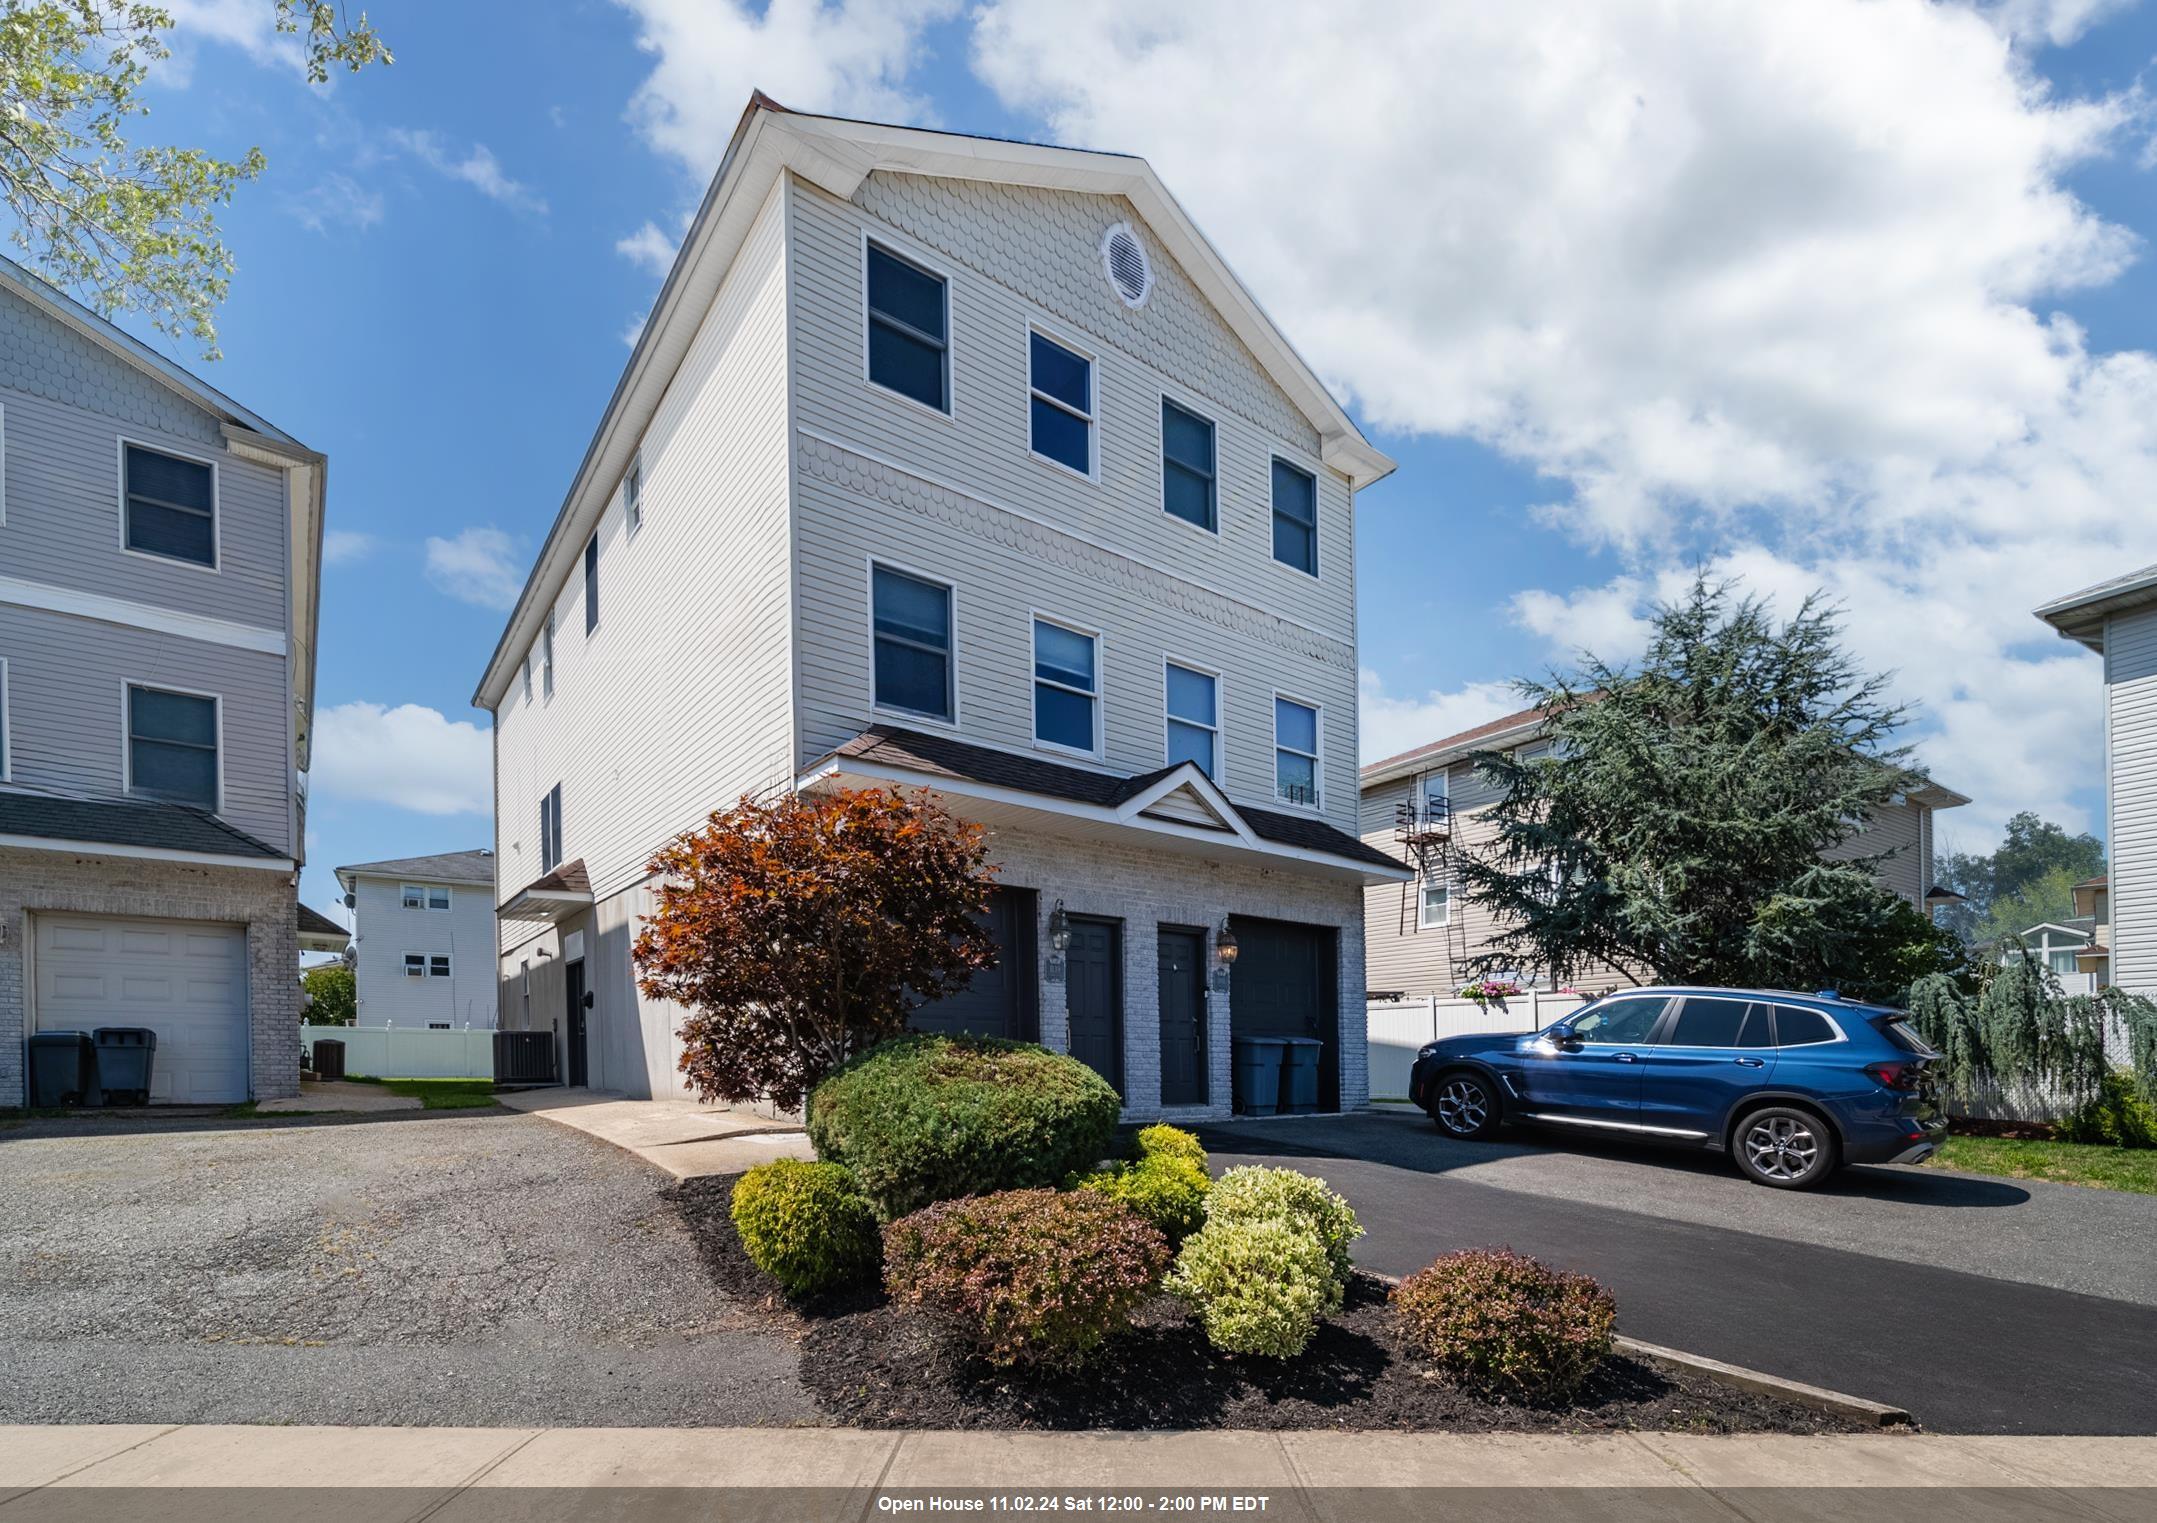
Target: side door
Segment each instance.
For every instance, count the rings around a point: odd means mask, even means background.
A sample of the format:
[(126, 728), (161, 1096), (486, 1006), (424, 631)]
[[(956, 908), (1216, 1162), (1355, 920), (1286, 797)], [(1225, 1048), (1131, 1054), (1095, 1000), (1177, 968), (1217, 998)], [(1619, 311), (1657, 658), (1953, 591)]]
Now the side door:
[(1640, 1124), (1662, 1132), (1691, 1137), (1719, 1136), (1726, 1116), (1741, 1099), (1770, 1080), (1777, 1062), (1769, 1005), (1732, 996), (1684, 996), (1654, 1043), (1639, 1055), (1642, 1079)]
[(1640, 1058), (1671, 1001), (1666, 995), (1620, 995), (1595, 1003), (1524, 1050), (1519, 1061), (1527, 1112), (1583, 1122), (1630, 1127), (1637, 1122), (1640, 1100)]

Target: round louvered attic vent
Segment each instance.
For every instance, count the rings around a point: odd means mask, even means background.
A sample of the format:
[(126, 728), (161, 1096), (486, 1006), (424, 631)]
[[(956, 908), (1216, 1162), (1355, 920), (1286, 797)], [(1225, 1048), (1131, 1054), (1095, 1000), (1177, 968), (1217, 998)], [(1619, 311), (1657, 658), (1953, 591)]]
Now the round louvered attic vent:
[(1122, 302), (1128, 307), (1135, 309), (1144, 306), (1152, 288), (1153, 276), (1149, 257), (1142, 242), (1127, 223), (1119, 223), (1106, 230), (1101, 245), (1102, 257), (1108, 280)]

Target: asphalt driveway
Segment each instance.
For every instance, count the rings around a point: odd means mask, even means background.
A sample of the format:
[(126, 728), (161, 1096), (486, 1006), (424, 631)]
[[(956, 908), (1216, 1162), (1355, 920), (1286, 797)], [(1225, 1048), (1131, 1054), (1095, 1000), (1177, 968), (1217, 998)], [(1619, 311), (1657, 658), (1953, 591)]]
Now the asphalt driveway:
[(344, 1121), (107, 1125), (46, 1121), (0, 1131), (0, 1422), (640, 1425), (776, 1424), (818, 1421), (788, 1344), (750, 1327), (707, 1278), (691, 1241), (657, 1193), (667, 1180), (611, 1147), (533, 1116), (491, 1111), (406, 1113)]
[(1449, 1249), (1503, 1244), (1602, 1279), (1619, 1297), (1621, 1330), (1637, 1337), (1908, 1407), (1927, 1426), (1949, 1432), (2157, 1434), (2157, 1198), (1906, 1168), (1849, 1169), (1819, 1193), (1774, 1192), (1743, 1182), (1719, 1158), (1518, 1134), (1487, 1145), (1450, 1142), (1420, 1117), (1349, 1116), (1224, 1125), (1201, 1130), (1216, 1163), (1271, 1162), (1323, 1175), (1353, 1203), (1368, 1232), (1355, 1254), (1370, 1269), (1407, 1274)]

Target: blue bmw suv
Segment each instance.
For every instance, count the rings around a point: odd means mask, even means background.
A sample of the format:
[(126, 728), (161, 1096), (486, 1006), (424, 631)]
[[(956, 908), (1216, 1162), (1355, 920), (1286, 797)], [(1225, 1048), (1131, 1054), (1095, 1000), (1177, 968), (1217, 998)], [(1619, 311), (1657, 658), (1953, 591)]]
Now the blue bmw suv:
[(1930, 1071), (1938, 1058), (1900, 1011), (1817, 994), (1697, 987), (1630, 989), (1603, 996), (1541, 1031), (1444, 1038), (1421, 1049), (1411, 1072), (1410, 1095), (1448, 1136), (1487, 1139), (1505, 1121), (1724, 1150), (1746, 1177), (1777, 1189), (1813, 1187), (1842, 1163), (1917, 1163), (1937, 1149), (1947, 1129)]

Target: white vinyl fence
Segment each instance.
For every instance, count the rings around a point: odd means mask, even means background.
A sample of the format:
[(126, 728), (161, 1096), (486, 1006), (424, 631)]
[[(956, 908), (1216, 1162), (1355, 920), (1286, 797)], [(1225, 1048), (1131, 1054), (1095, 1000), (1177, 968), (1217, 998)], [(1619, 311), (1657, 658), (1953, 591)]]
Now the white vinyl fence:
[(339, 1040), (345, 1044), (345, 1072), (349, 1075), (392, 1078), (493, 1078), (493, 1029), (445, 1030), (418, 1028), (302, 1025), (301, 1034), (302, 1050), (311, 1055), (317, 1039)]
[(1375, 1101), (1407, 1099), (1410, 1069), (1421, 1046), (1443, 1037), (1489, 1032), (1533, 1032), (1578, 1008), (1585, 1000), (1583, 996), (1532, 992), (1485, 1007), (1464, 999), (1431, 997), (1421, 1001), (1375, 1002), (1366, 1007), (1370, 1097)]

